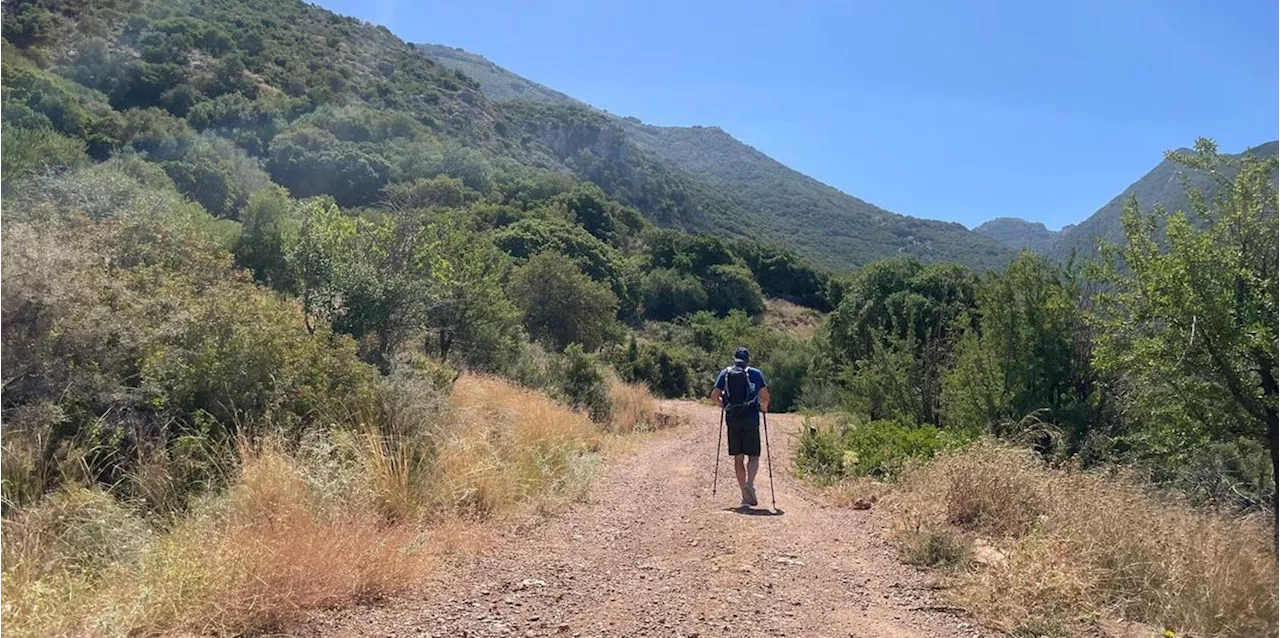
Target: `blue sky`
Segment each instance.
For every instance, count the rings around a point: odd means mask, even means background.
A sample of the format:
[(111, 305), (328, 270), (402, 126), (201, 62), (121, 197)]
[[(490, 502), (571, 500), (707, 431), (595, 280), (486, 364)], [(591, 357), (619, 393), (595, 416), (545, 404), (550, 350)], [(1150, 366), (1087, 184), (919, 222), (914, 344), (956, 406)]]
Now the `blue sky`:
[(587, 0), (530, 2), (373, 0), (322, 0), (322, 7), (384, 25), (405, 40), (460, 46), (528, 78), (609, 111), (659, 125), (714, 125), (799, 171), (894, 212), (974, 225), (998, 216), (1019, 216), (1055, 227), (1081, 221), (1158, 163), (1165, 149), (1191, 145), (1197, 136), (1213, 137), (1230, 153), (1278, 137), (1277, 3), (1273, 0), (1137, 0), (916, 2), (904, 1), (853, 2), (655, 1), (625, 4)]

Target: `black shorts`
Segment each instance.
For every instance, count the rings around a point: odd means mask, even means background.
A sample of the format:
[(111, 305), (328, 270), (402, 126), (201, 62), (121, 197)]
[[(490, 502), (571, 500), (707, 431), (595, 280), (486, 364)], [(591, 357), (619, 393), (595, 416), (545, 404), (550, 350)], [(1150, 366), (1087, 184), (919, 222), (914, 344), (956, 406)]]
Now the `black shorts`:
[(761, 455), (761, 441), (759, 423), (751, 411), (738, 414), (725, 414), (728, 440), (728, 451), (730, 456), (743, 455), (757, 457)]

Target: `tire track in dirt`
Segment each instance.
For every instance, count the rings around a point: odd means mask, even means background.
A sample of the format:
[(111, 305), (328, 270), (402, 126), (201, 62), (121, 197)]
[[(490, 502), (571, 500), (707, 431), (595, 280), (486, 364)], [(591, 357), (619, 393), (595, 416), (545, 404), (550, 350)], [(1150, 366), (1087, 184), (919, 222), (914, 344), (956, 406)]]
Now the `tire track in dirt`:
[(762, 507), (748, 515), (734, 510), (738, 495), (729, 457), (721, 457), (718, 496), (710, 494), (718, 411), (711, 406), (671, 401), (662, 410), (683, 417), (684, 424), (655, 436), (636, 451), (607, 460), (585, 502), (549, 518), (530, 516), (504, 532), (482, 553), (437, 576), (415, 597), (321, 614), (296, 631), (299, 636), (625, 636), (970, 637), (991, 635), (964, 617), (933, 609), (936, 593), (927, 575), (900, 563), (885, 538), (888, 522), (883, 513), (830, 507), (791, 475), (791, 446), (802, 425), (799, 416), (771, 415), (770, 430), (779, 515), (767, 515), (768, 477), (764, 459), (756, 484)]

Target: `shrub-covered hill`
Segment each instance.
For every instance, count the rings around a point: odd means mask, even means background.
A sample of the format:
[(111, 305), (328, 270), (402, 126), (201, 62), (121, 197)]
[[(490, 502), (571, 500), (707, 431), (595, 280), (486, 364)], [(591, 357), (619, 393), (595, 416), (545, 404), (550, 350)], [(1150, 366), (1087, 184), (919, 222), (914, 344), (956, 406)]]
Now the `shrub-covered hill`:
[[(1116, 244), (1124, 238), (1122, 218), (1125, 207), (1133, 199), (1145, 212), (1161, 207), (1170, 212), (1179, 211), (1193, 213), (1191, 202), (1187, 195), (1187, 187), (1211, 197), (1223, 189), (1207, 172), (1183, 165), (1172, 159), (1164, 159), (1150, 171), (1081, 223), (1063, 231), (1060, 236), (1047, 251), (1050, 256), (1061, 261), (1067, 260), (1074, 253), (1080, 258), (1094, 256), (1099, 241)], [(1246, 154), (1262, 159), (1277, 156), (1277, 142), (1271, 141), (1246, 150), (1235, 157)]]
[[(440, 45), (422, 44), (418, 48), (431, 59), (476, 79), (489, 98), (500, 103), (525, 102), (541, 104), (540, 112), (586, 119), (594, 113), (593, 126), (608, 128), (619, 147), (630, 147), (635, 158), (626, 163), (652, 165), (655, 159), (662, 165), (643, 171), (654, 175), (674, 169), (687, 175), (681, 191), (697, 193), (713, 218), (734, 214), (735, 222), (716, 226), (728, 230), (749, 228), (765, 239), (785, 245), (818, 262), (836, 268), (847, 268), (902, 254), (913, 255), (928, 263), (956, 262), (980, 269), (999, 267), (1008, 261), (1013, 251), (958, 224), (914, 218), (890, 212), (830, 187), (791, 169), (715, 127), (661, 127), (645, 125), (636, 119), (615, 116), (595, 109), (564, 94), (521, 77), (476, 54)], [(600, 174), (588, 172), (584, 176), (600, 184)], [(517, 111), (528, 112), (532, 106), (513, 106)]]

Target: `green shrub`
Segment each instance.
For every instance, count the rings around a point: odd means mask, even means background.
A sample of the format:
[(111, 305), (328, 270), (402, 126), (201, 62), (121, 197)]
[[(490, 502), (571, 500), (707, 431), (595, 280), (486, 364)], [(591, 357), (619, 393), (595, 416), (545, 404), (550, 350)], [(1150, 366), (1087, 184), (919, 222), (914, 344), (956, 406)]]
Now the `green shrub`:
[(788, 338), (760, 367), (765, 376), (770, 393), (770, 412), (789, 412), (798, 407), (801, 393), (810, 367), (811, 351), (805, 343), (793, 338)]
[(6, 184), (29, 175), (54, 169), (75, 168), (83, 165), (87, 160), (85, 143), (80, 140), (64, 136), (50, 129), (22, 130), (6, 126), (3, 131), (2, 154), (0, 161), (3, 165)]
[(649, 319), (663, 321), (673, 319), (679, 316), (705, 309), (708, 302), (707, 294), (702, 285), (695, 277), (684, 275), (672, 269), (657, 269), (645, 274), (641, 281), (641, 291), (644, 314)]
[(949, 433), (928, 425), (911, 425), (890, 421), (874, 421), (868, 422), (847, 421), (820, 427), (808, 427), (800, 439), (796, 457), (797, 467), (803, 472), (816, 478), (833, 480), (848, 476), (891, 476), (903, 468), (910, 459), (931, 457), (942, 450), (967, 440), (966, 436)]
[(930, 425), (906, 425), (892, 421), (873, 421), (849, 429), (845, 435), (847, 451), (854, 453), (844, 458), (845, 473), (879, 476), (890, 475), (898, 471), (911, 458), (928, 458), (951, 444), (952, 440), (946, 433)]
[(633, 336), (626, 349), (614, 349), (612, 356), (613, 364), (620, 377), (629, 382), (646, 384), (654, 393), (665, 398), (684, 398), (690, 393), (695, 370), (693, 363), (694, 356), (691, 349), (669, 343), (637, 342)]
[(798, 441), (795, 456), (795, 465), (801, 474), (820, 481), (838, 479), (844, 475), (843, 463), (845, 452), (843, 436), (840, 428), (817, 426), (806, 418), (804, 431)]
[(611, 407), (608, 386), (594, 356), (585, 352), (579, 344), (571, 344), (565, 351), (555, 366), (555, 376), (559, 379), (558, 386), (559, 391), (570, 405), (587, 411), (593, 420), (599, 423), (607, 423), (611, 414)]

